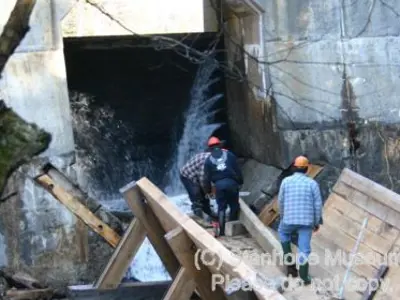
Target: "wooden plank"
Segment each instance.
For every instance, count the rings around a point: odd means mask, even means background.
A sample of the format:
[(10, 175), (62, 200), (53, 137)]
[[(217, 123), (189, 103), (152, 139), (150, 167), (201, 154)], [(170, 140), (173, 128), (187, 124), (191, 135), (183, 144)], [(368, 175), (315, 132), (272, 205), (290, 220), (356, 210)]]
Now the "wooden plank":
[[(377, 272), (373, 278), (375, 280), (380, 283), (380, 280), (385, 277), (389, 269), (390, 268), (386, 265), (381, 265), (377, 271)], [(378, 286), (371, 290), (370, 290), (368, 286), (363, 295), (363, 296), (362, 300), (372, 300), (377, 292), (380, 285), (379, 283)]]
[(195, 284), (194, 279), (192, 279), (189, 273), (186, 269), (181, 267), (176, 276), (168, 291), (164, 297), (163, 300), (189, 300), (195, 289)]
[[(320, 279), (327, 279), (339, 283), (332, 288), (334, 288), (333, 293), (339, 293), (340, 284), (344, 277), (346, 270), (346, 266), (339, 261), (338, 263), (328, 263), (329, 255), (328, 249), (334, 254), (337, 249), (342, 250), (330, 240), (324, 237), (320, 238), (313, 237), (311, 245), (312, 247), (312, 253), (315, 253), (320, 259), (319, 263), (310, 266), (310, 273), (312, 277)], [(356, 290), (358, 287), (353, 284), (359, 281), (361, 288), (367, 284), (367, 278), (362, 274), (357, 273), (353, 266), (349, 273), (345, 291), (345, 299), (361, 299), (363, 290)]]
[(369, 179), (345, 167), (342, 172), (339, 179), (343, 182), (349, 185), (353, 188), (363, 193), (376, 200), (382, 204), (400, 213), (400, 195)]
[[(202, 299), (225, 299), (224, 294), (220, 288), (214, 289), (214, 292), (212, 286), (212, 275), (209, 269), (203, 265), (198, 264), (199, 268), (196, 267), (196, 254), (197, 250), (193, 242), (184, 231), (182, 228), (179, 227), (169, 232), (165, 236), (165, 238), (173, 250), (180, 263), (187, 272), (187, 279), (193, 279), (194, 281), (191, 287), (193, 292), (196, 287), (199, 292)], [(201, 263), (199, 259), (197, 263)]]
[(391, 241), (395, 241), (399, 235), (399, 230), (388, 225), (383, 221), (372, 215), (366, 211), (359, 207), (351, 203), (337, 194), (333, 193), (328, 197), (332, 199), (333, 205), (334, 208), (357, 224), (362, 224), (362, 222), (365, 217), (370, 217), (367, 225), (367, 229), (375, 233), (383, 238), (387, 239)]
[(89, 210), (77, 199), (69, 194), (62, 188), (54, 183), (52, 179), (47, 175), (42, 175), (34, 179), (44, 188), (58, 200), (76, 216), (84, 222), (94, 231), (104, 238), (111, 246), (116, 247), (120, 241), (120, 237), (113, 229), (103, 222), (98, 218)]
[[(258, 216), (262, 223), (266, 225), (267, 226), (271, 225), (278, 217), (279, 216), (278, 195), (275, 195), (271, 202), (264, 207)], [(314, 178), (318, 176), (323, 169), (323, 166), (315, 165), (310, 164), (309, 167), (307, 174), (309, 177)]]
[(113, 289), (117, 288), (128, 269), (130, 263), (142, 244), (146, 236), (146, 230), (142, 223), (138, 219), (134, 219), (129, 226), (102, 273), (94, 286), (99, 289)]
[(264, 225), (243, 200), (239, 198), (240, 207), (241, 211), (240, 212), (240, 222), (244, 225), (247, 230), (262, 248), (265, 252), (272, 253), (274, 250), (277, 253), (282, 254), (281, 244), (277, 238), (272, 234), (271, 229)]
[[(368, 278), (372, 277), (380, 263), (380, 261), (383, 261), (383, 256), (376, 252), (371, 250), (361, 243), (357, 252), (359, 255), (356, 263), (353, 267), (353, 271)], [(351, 252), (356, 242), (356, 240), (347, 235), (342, 233), (338, 230), (329, 226), (325, 224), (319, 228), (320, 230), (314, 239), (320, 239), (323, 237), (328, 240), (330, 240), (341, 248), (343, 254)], [(347, 262), (349, 261), (348, 257), (345, 257)], [(374, 256), (371, 258), (372, 254)]]
[(239, 280), (246, 281), (253, 289), (259, 300), (284, 300), (285, 298), (276, 290), (269, 289), (257, 280), (257, 272), (227, 249), (216, 239), (194, 221), (179, 210), (157, 187), (144, 177), (136, 183), (146, 198), (153, 211), (156, 215), (164, 229), (168, 231), (172, 230), (179, 226), (183, 228), (189, 237), (196, 245), (200, 249), (209, 251), (218, 254), (220, 268), (219, 269), (222, 274), (229, 274)]
[[(323, 212), (324, 219), (324, 223), (332, 227), (336, 227), (342, 232), (350, 236), (355, 239), (357, 239), (360, 229), (359, 224), (352, 222), (352, 220), (333, 207), (329, 207), (324, 209), (324, 214)], [(371, 249), (379, 253), (384, 255), (388, 253), (393, 246), (394, 242), (386, 239), (369, 230), (365, 228), (363, 239), (361, 243), (365, 245)]]
[(343, 182), (341, 182), (337, 185), (335, 193), (337, 193), (346, 199), (346, 200), (382, 220), (400, 230), (400, 212), (395, 210), (381, 202), (353, 188), (349, 185)]
[(136, 218), (142, 223), (146, 230), (147, 236), (160, 258), (171, 277), (174, 278), (180, 267), (179, 263), (173, 252), (168, 244), (164, 239), (165, 231), (151, 209), (143, 200), (143, 196), (136, 185), (129, 185), (120, 190), (128, 204), (128, 205), (133, 212)]

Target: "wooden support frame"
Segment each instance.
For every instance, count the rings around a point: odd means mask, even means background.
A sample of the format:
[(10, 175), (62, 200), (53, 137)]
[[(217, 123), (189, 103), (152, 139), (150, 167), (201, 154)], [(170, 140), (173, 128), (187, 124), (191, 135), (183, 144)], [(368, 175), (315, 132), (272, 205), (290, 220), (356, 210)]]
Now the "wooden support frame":
[[(224, 300), (225, 298), (224, 294), (221, 289), (217, 286), (217, 288), (213, 289), (212, 284), (212, 275), (209, 269), (205, 266), (201, 264), (200, 260), (196, 260), (196, 248), (193, 242), (180, 226), (169, 232), (165, 235), (165, 238), (173, 250), (180, 263), (186, 271), (189, 279), (194, 280), (192, 287), (192, 292), (197, 288), (202, 299)], [(196, 263), (199, 268), (198, 270), (196, 267)]]
[(105, 239), (111, 246), (115, 248), (118, 244), (121, 238), (112, 228), (102, 221), (96, 216), (84, 205), (77, 199), (67, 192), (61, 187), (56, 184), (55, 183), (52, 178), (45, 174), (34, 179), (39, 184), (51, 194), (77, 217), (83, 221), (86, 224), (94, 231)]
[(100, 289), (114, 289), (118, 287), (122, 279), (128, 268), (130, 263), (136, 254), (143, 242), (146, 236), (146, 230), (142, 223), (138, 220), (134, 219), (129, 226), (109, 261), (101, 275), (94, 285), (95, 288)]
[(188, 272), (185, 268), (181, 267), (179, 271), (163, 299), (164, 300), (186, 300), (190, 299), (190, 298), (193, 293), (195, 289), (195, 283)]
[(164, 236), (166, 233), (159, 221), (151, 209), (143, 200), (143, 196), (135, 183), (131, 183), (120, 190), (136, 218), (142, 223), (145, 228), (148, 237), (153, 246), (160, 258), (171, 277), (174, 278), (179, 270), (180, 265), (175, 255), (166, 241), (165, 242)]
[[(283, 300), (285, 299), (278, 291), (267, 288), (259, 281), (257, 272), (243, 261), (233, 254), (199, 225), (189, 217), (181, 212), (157, 187), (144, 177), (142, 178), (129, 188), (126, 188), (125, 193), (129, 192), (135, 186), (139, 187), (141, 192), (146, 199), (149, 206), (165, 231), (168, 232), (176, 228), (181, 227), (196, 246), (198, 249), (210, 251), (217, 255), (219, 259), (217, 266), (222, 275), (230, 275), (231, 277), (246, 283), (251, 286), (258, 299), (267, 300)], [(207, 266), (212, 273), (215, 269), (216, 265)]]

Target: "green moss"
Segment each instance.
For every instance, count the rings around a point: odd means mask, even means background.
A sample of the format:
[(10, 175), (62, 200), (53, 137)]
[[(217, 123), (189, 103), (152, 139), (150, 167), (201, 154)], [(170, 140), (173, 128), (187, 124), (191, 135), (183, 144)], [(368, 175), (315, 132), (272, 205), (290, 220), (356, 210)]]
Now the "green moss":
[(6, 182), (9, 175), (16, 169), (23, 164), (27, 162), (35, 156), (41, 153), (47, 149), (51, 141), (51, 135), (34, 124), (27, 122), (0, 101), (0, 196), (3, 191)]

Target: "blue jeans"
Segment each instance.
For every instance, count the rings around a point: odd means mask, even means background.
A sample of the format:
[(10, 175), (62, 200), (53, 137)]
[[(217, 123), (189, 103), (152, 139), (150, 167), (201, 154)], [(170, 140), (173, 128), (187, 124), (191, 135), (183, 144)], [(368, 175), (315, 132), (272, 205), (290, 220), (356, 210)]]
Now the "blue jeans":
[(313, 231), (313, 227), (311, 226), (295, 225), (291, 225), (285, 224), (281, 222), (278, 229), (279, 236), (282, 243), (291, 241), (293, 233), (297, 233), (298, 237), (298, 251), (299, 251), (298, 255), (299, 259), (298, 263), (301, 264), (305, 263), (307, 259), (311, 252), (311, 240)]
[(216, 194), (216, 199), (218, 207), (218, 212), (225, 212), (229, 205), (230, 210), (229, 221), (233, 221), (238, 219), (239, 211), (240, 207), (239, 202), (239, 188), (238, 184), (234, 181), (230, 179), (223, 179), (215, 182)]

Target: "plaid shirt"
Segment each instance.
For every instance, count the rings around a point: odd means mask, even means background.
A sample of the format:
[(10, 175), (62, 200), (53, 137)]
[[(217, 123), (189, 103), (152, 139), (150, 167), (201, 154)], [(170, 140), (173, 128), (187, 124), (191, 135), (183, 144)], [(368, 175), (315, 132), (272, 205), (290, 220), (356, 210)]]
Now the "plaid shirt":
[(202, 152), (204, 153), (199, 153), (194, 156), (181, 168), (180, 172), (182, 176), (191, 180), (192, 181), (202, 185), (202, 184), (204, 180), (204, 164), (206, 160), (210, 154), (209, 152)]
[(283, 179), (278, 196), (279, 209), (281, 213), (281, 219), (284, 224), (293, 225), (315, 226), (322, 223), (322, 200), (319, 186), (317, 182), (306, 175), (298, 172), (297, 172), (292, 175)]

